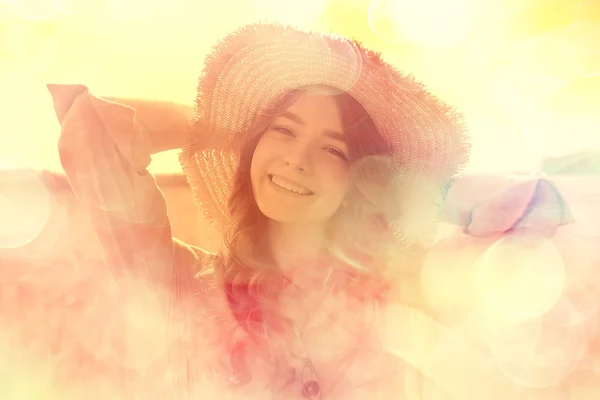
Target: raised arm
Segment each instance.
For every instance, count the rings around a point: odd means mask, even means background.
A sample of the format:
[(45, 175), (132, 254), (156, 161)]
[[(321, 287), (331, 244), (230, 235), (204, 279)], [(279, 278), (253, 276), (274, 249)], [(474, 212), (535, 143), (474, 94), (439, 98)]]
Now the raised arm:
[[(151, 108), (145, 110), (147, 116), (163, 122), (148, 130), (140, 121), (134, 108), (91, 95), (84, 85), (48, 85), (62, 129), (58, 147), (62, 165), (74, 192), (82, 204), (94, 227), (105, 254), (106, 261), (113, 275), (121, 285), (134, 285), (141, 284), (151, 290), (164, 290), (171, 284), (176, 258), (181, 258), (182, 245), (174, 246), (165, 200), (153, 177), (146, 169), (150, 162), (150, 153), (182, 146), (185, 140), (184, 134), (187, 118), (183, 107), (178, 108), (181, 118), (173, 117), (172, 125)], [(193, 263), (194, 254), (191, 250), (182, 256), (189, 258), (188, 262)], [(160, 109), (161, 103), (155, 102), (156, 110)]]

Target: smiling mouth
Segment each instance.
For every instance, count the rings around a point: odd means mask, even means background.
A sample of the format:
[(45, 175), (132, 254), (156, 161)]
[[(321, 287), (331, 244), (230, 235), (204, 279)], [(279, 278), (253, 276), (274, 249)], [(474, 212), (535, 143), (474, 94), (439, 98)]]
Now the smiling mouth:
[(270, 174), (269, 173), (268, 178), (271, 183), (277, 187), (292, 193), (305, 196), (309, 196), (315, 194), (308, 189), (289, 181), (284, 178)]

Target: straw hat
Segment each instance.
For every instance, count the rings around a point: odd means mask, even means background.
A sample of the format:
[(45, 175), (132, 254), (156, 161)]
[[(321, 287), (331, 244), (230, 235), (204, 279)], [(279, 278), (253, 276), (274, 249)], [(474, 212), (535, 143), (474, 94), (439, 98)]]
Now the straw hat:
[(260, 113), (272, 107), (289, 91), (307, 85), (328, 85), (349, 93), (365, 108), (389, 147), (389, 152), (398, 172), (394, 179), (396, 193), (401, 202), (397, 207), (411, 211), (394, 221), (395, 231), (404, 238), (413, 235), (412, 230), (423, 224), (424, 211), (429, 215), (436, 214), (425, 210), (436, 210), (449, 184), (468, 160), (469, 139), (460, 114), (425, 90), (423, 86), (382, 60), (380, 55), (365, 48), (356, 41), (333, 35), (304, 31), (276, 24), (252, 24), (244, 27), (221, 40), (207, 57), (199, 82), (189, 144), (180, 155), (180, 161), (198, 205), (221, 233), (227, 224), (227, 205), (238, 161), (241, 139), (257, 122)]

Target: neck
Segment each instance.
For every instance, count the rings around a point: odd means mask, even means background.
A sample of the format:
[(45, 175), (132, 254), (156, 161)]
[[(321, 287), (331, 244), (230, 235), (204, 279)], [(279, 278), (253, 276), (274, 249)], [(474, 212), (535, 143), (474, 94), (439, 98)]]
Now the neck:
[(290, 269), (310, 262), (326, 254), (328, 249), (326, 232), (323, 226), (305, 224), (283, 224), (273, 221), (269, 221), (269, 244), (274, 260), (284, 272)]

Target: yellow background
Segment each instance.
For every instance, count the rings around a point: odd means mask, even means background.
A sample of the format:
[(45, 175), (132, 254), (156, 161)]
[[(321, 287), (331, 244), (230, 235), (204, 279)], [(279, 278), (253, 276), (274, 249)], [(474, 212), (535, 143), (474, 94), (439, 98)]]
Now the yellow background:
[[(59, 131), (45, 83), (85, 83), (98, 95), (157, 98), (192, 104), (204, 56), (214, 43), (230, 31), (247, 23), (269, 20), (295, 24), (301, 27), (352, 36), (378, 52), (404, 72), (413, 74), (433, 91), (465, 113), (473, 135), (473, 155), (470, 169), (477, 171), (536, 171), (544, 157), (600, 150), (600, 2), (568, 0), (301, 0), (8, 0), (0, 0), (0, 166), (30, 166), (61, 170), (55, 148)], [(155, 156), (151, 171), (156, 172), (180, 172), (175, 151)]]

